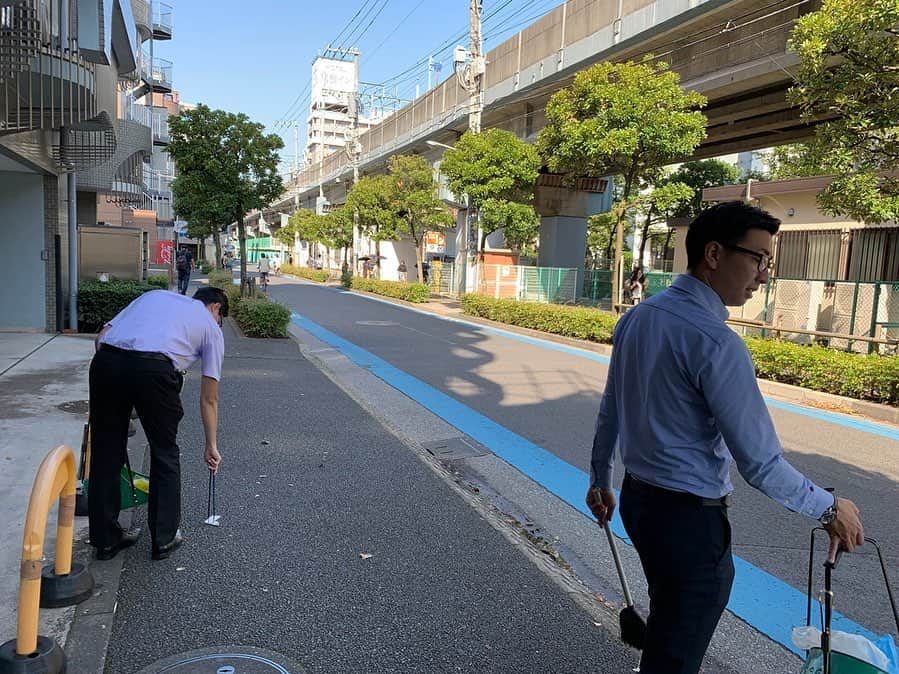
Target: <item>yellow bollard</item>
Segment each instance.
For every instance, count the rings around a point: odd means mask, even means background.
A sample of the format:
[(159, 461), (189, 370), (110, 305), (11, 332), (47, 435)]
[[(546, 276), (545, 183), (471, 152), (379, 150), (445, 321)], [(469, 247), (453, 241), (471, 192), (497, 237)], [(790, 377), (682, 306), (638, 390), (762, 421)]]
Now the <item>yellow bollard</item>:
[[(93, 591), (93, 580), (83, 565), (72, 565), (72, 552), (74, 528), (76, 471), (75, 458), (71, 449), (63, 445), (51, 451), (42, 462), (35, 478), (26, 517), (21, 558), (17, 632), (16, 639), (0, 646), (0, 672), (25, 670), (14, 669), (23, 658), (31, 661), (30, 667), (47, 667), (36, 671), (64, 671), (64, 657), (58, 645), (48, 638), (37, 636), (40, 605), (58, 606), (71, 605), (90, 597)], [(41, 568), (46, 526), (50, 508), (58, 498), (59, 504), (56, 544), (56, 557), (52, 572), (49, 567)], [(48, 600), (46, 589), (42, 597), (42, 580), (50, 586), (51, 594)], [(63, 669), (59, 670), (60, 658)], [(14, 654), (10, 648), (14, 643)]]

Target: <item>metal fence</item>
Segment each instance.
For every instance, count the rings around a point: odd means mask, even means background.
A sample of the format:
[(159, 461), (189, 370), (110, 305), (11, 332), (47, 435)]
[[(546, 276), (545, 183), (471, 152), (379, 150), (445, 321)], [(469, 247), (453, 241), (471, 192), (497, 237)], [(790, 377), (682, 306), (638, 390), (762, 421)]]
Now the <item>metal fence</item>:
[[(899, 283), (887, 281), (874, 282), (772, 278), (744, 306), (731, 308), (731, 318), (759, 322), (774, 327), (734, 326), (741, 334), (763, 336), (775, 335), (797, 343), (819, 343), (838, 349), (863, 353), (896, 351), (896, 347), (845, 338), (795, 333), (789, 330), (804, 330), (886, 340), (899, 340)], [(488, 296), (528, 301), (567, 304), (584, 304), (607, 310), (612, 306), (612, 271), (501, 265), (479, 265), (477, 269), (476, 293)], [(432, 266), (429, 284), (434, 293), (457, 296), (459, 272), (454, 265)], [(645, 274), (647, 282), (645, 297), (651, 297), (670, 286), (677, 274), (668, 272), (652, 271)]]

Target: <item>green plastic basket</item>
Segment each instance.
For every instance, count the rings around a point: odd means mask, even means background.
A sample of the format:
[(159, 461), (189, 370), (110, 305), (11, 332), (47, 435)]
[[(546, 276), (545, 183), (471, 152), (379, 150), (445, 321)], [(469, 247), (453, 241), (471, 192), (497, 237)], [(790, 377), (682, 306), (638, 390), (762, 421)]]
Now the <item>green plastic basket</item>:
[[(129, 480), (129, 472), (127, 467), (123, 466), (120, 475), (120, 509), (125, 510), (145, 504), (148, 500), (149, 480), (148, 476), (138, 472), (131, 471), (132, 480)], [(89, 478), (82, 480), (83, 490), (85, 494), (89, 494)]]
[[(884, 670), (845, 654), (831, 651), (831, 674), (887, 674)], [(809, 656), (805, 662), (800, 674), (821, 674), (823, 670), (823, 655), (820, 648), (814, 648), (809, 651)]]

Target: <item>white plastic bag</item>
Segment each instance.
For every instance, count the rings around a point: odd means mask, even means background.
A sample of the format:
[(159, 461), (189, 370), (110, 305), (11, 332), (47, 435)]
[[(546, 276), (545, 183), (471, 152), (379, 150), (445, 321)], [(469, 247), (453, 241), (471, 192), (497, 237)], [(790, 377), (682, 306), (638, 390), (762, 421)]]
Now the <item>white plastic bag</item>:
[[(868, 639), (862, 636), (835, 630), (831, 632), (831, 650), (850, 656), (884, 671), (889, 672), (893, 671), (890, 661), (884, 653)], [(792, 634), (792, 641), (797, 648), (804, 650), (821, 647), (821, 632), (817, 627), (809, 626), (793, 627)]]

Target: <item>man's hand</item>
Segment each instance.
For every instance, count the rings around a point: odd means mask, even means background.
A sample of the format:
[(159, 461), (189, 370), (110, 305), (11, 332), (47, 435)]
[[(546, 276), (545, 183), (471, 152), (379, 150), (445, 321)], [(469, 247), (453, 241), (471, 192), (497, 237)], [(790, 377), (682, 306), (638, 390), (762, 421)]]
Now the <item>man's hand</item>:
[(613, 490), (592, 487), (587, 491), (586, 503), (589, 508), (597, 520), (598, 525), (603, 528), (607, 522), (611, 521), (616, 505), (616, 498)]
[(221, 456), (215, 447), (207, 447), (204, 452), (204, 460), (209, 470), (216, 474), (221, 461)]
[(831, 562), (835, 561), (837, 550), (840, 545), (846, 552), (851, 552), (858, 546), (864, 544), (864, 529), (859, 517), (859, 508), (850, 500), (837, 497), (837, 517), (832, 523), (824, 527), (830, 537), (830, 547), (828, 558)]

